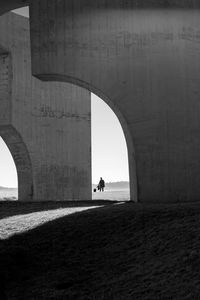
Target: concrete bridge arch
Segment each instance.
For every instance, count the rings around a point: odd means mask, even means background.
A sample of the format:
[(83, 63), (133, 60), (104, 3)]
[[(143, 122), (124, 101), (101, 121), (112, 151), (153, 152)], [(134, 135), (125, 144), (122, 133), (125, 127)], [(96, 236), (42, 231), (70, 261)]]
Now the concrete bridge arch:
[[(31, 30), (32, 74), (43, 81), (67, 81), (82, 84), (90, 90), (94, 87), (98, 91), (107, 97), (120, 112), (126, 122), (135, 150), (135, 159), (137, 166), (138, 191), (138, 199), (142, 201), (153, 201), (158, 202), (199, 200), (200, 190), (200, 175), (199, 166), (200, 162), (199, 149), (200, 126), (199, 122), (200, 111), (199, 107), (200, 83), (199, 73), (200, 65), (199, 57), (200, 29), (200, 4), (198, 0), (192, 0), (184, 1), (180, 0), (124, 1), (120, 0), (106, 1), (63, 0), (59, 1), (53, 0), (44, 1), (36, 0), (30, 2), (31, 12)], [(21, 1), (13, 0), (13, 8), (22, 5)]]
[[(198, 75), (200, 67), (199, 59), (199, 50), (200, 14), (198, 1), (176, 1), (170, 0), (166, 6), (166, 1), (100, 1), (65, 0), (48, 2), (37, 0), (30, 3), (30, 14), (32, 57), (32, 73), (39, 79), (48, 81), (55, 80), (65, 80), (69, 81), (73, 78), (77, 82), (85, 82), (88, 89), (95, 88), (112, 101), (114, 107), (118, 109), (125, 120), (135, 149), (135, 158), (137, 169), (138, 197), (139, 201), (161, 202), (198, 200), (200, 193), (200, 173), (197, 166), (200, 162), (198, 150), (200, 132), (198, 99), (200, 92), (200, 79)], [(134, 186), (132, 180), (129, 185)]]
[(106, 103), (112, 110), (115, 114), (117, 118), (120, 123), (125, 137), (128, 155), (129, 178), (129, 179), (131, 183), (130, 186), (130, 197), (131, 201), (137, 202), (138, 200), (138, 194), (137, 175), (137, 171), (135, 155), (134, 143), (132, 138), (131, 135), (129, 127), (126, 120), (118, 106), (109, 98), (103, 93), (95, 87), (91, 85), (86, 82), (79, 80), (76, 78), (66, 76), (53, 75), (52, 78), (53, 82), (55, 80), (61, 82), (67, 82), (85, 89), (96, 95)]

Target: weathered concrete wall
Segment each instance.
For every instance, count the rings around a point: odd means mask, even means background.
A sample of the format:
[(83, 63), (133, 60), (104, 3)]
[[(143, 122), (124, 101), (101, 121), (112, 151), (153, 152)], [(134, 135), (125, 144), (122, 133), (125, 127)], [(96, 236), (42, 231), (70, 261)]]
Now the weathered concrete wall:
[[(118, 8), (119, 6), (126, 9), (127, 8), (200, 8), (200, 4), (199, 0), (108, 0), (103, 2), (106, 8)], [(29, 4), (34, 2), (34, 0), (1, 0), (0, 7), (0, 14), (2, 14), (11, 10), (29, 5)], [(102, 2), (102, 0), (94, 0), (96, 1), (88, 0), (82, 0), (83, 5), (89, 7), (91, 7), (91, 5), (95, 7), (99, 7), (100, 9)], [(46, 3), (52, 1), (52, 0), (47, 0), (46, 1)], [(101, 2), (100, 6), (97, 2)], [(69, 3), (69, 0), (65, 0), (66, 2), (68, 1)], [(58, 0), (53, 0), (54, 1), (52, 3), (56, 1)], [(44, 0), (41, 1), (45, 2)]]
[(0, 134), (4, 139), (10, 149), (15, 161), (18, 173), (19, 185), (19, 196), (20, 200), (58, 200), (78, 200), (91, 199), (91, 118), (90, 93), (84, 89), (76, 87), (71, 84), (54, 82), (50, 83), (44, 83), (39, 80), (31, 76), (30, 41), (29, 22), (26, 18), (10, 13), (0, 17), (0, 56)]
[(111, 103), (121, 115), (120, 119), (127, 138), (130, 168), (131, 192), (132, 199), (136, 199), (135, 174), (135, 162), (137, 167), (138, 197), (140, 201), (191, 201), (200, 199), (200, 108), (199, 104), (200, 88), (200, 78), (199, 74), (200, 66), (200, 9), (186, 9), (199, 7), (199, 1), (127, 1), (115, 0), (111, 1), (55, 0), (42, 1), (34, 0), (31, 7), (32, 70), (34, 75), (44, 80), (60, 80), (72, 82), (85, 87), (101, 96), (106, 101)]
[[(33, 66), (33, 74), (44, 80), (59, 80), (73, 82), (85, 87), (101, 96), (113, 109), (119, 117), (126, 136), (128, 146), (132, 200), (137, 198), (136, 175), (135, 163), (137, 167), (138, 193), (140, 201), (170, 201), (199, 200), (200, 190), (199, 152), (200, 148), (199, 131), (199, 104), (200, 85), (199, 68), (200, 10), (200, 0), (111, 0), (105, 1), (97, 0), (93, 1), (77, 0), (31, 0), (31, 31)], [(2, 0), (0, 6), (0, 13), (28, 4), (30, 1), (14, 0), (8, 1)]]

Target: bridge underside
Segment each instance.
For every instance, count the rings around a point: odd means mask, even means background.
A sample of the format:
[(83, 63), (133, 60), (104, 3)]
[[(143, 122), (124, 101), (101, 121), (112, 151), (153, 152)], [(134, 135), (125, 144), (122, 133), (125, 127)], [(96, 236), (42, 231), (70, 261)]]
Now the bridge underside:
[[(199, 75), (200, 63), (199, 57), (200, 51), (200, 2), (196, 0), (125, 1), (121, 0), (105, 1), (98, 0), (92, 1), (76, 0), (32, 0), (30, 4), (30, 22), (32, 65), (32, 72), (34, 76), (42, 80), (63, 81), (73, 83), (94, 92), (100, 96), (114, 109), (123, 127), (127, 142), (129, 160), (131, 195), (132, 200), (157, 202), (196, 201), (200, 200), (200, 172), (199, 168), (200, 160), (200, 108), (199, 104), (200, 88), (200, 79)], [(21, 1), (13, 1), (13, 8), (21, 5)], [(8, 9), (4, 1), (4, 10)], [(3, 12), (3, 2), (1, 6)]]

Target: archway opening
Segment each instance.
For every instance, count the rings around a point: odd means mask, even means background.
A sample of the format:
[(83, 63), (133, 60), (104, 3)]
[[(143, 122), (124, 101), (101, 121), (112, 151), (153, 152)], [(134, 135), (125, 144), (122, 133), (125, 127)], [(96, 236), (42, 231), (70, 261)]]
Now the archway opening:
[[(93, 178), (92, 182), (96, 185), (98, 183), (99, 177), (104, 177), (106, 183), (110, 182), (122, 182), (126, 191), (126, 196), (119, 200), (128, 200), (137, 201), (137, 182), (136, 171), (135, 156), (134, 147), (131, 135), (127, 124), (119, 108), (116, 107), (114, 103), (98, 90), (94, 87), (89, 85), (86, 83), (70, 77), (65, 78), (65, 77), (54, 76), (50, 79), (53, 81), (66, 81), (75, 85), (79, 85), (79, 86), (95, 93), (99, 95), (103, 100), (95, 100), (102, 104), (115, 118), (115, 123), (114, 127), (119, 128), (119, 134), (124, 142), (117, 143), (113, 143), (113, 137), (117, 137), (110, 130), (111, 125), (109, 116), (107, 118), (108, 122), (106, 127), (105, 119), (103, 115), (99, 114), (101, 124), (104, 124), (106, 128), (105, 130), (106, 134), (111, 135), (107, 138), (106, 147), (110, 150), (111, 156), (110, 161), (108, 153), (105, 160), (102, 155), (105, 151), (105, 137), (103, 133), (102, 138), (103, 142), (101, 143), (103, 150), (100, 151), (102, 159), (98, 159), (98, 155), (96, 158), (101, 166), (105, 166), (105, 162), (108, 157), (109, 164), (106, 164), (106, 169), (113, 169), (113, 166), (120, 165), (118, 161), (125, 161), (121, 164), (126, 170), (126, 176), (122, 176), (116, 177), (111, 179), (108, 175), (101, 174), (101, 168), (97, 173), (96, 179), (94, 176), (95, 172), (94, 171), (96, 163), (95, 162), (95, 154), (92, 152)], [(24, 8), (19, 10), (15, 10), (14, 12), (28, 17), (28, 8)], [(100, 135), (95, 131), (93, 127), (93, 145), (92, 149), (94, 149), (95, 139), (100, 139)], [(119, 155), (117, 160), (116, 158), (116, 154), (123, 143), (124, 146), (123, 155)], [(116, 171), (116, 174), (123, 174), (123, 170), (119, 171)], [(92, 109), (95, 101), (93, 96), (92, 103)], [(119, 188), (119, 184), (116, 184), (114, 188)], [(104, 193), (103, 198), (108, 198)], [(94, 116), (94, 110), (92, 113), (92, 119)], [(113, 196), (110, 200), (116, 200)], [(129, 191), (129, 185), (128, 181), (131, 182)], [(113, 159), (115, 156), (115, 163), (113, 163)], [(127, 153), (127, 147), (128, 149), (128, 156)], [(118, 189), (118, 195), (120, 194)], [(100, 110), (97, 108), (98, 112)], [(97, 197), (97, 194), (94, 195)], [(108, 189), (108, 183), (107, 186)]]
[[(128, 157), (126, 141), (123, 130), (117, 116), (111, 108), (101, 99), (94, 94), (91, 94), (91, 118), (92, 140), (92, 184), (93, 190), (92, 195), (92, 199), (98, 199), (113, 200), (126, 201), (130, 200), (129, 176)], [(105, 182), (105, 187), (104, 192), (100, 192), (97, 187), (101, 176)]]
[(17, 200), (18, 198), (18, 179), (16, 166), (11, 153), (7, 146), (2, 137), (0, 137), (0, 201), (11, 200)]

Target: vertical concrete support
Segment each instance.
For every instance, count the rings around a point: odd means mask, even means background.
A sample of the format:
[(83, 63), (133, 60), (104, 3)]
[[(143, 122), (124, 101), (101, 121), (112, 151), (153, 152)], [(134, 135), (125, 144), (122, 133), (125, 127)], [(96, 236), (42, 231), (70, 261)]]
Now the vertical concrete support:
[(18, 176), (18, 187), (19, 185), (18, 193), (19, 199), (23, 201), (32, 201), (33, 192), (32, 171), (31, 163), (27, 148), (22, 139), (20, 135), (12, 125), (11, 126), (12, 120), (12, 68), (11, 55), (2, 49), (0, 52), (0, 135), (3, 139), (9, 148), (15, 162)]
[[(38, 95), (30, 100), (25, 100), (27, 107), (23, 117), (20, 122), (16, 118), (15, 120), (26, 138), (32, 160), (34, 184), (35, 187), (34, 194), (35, 199), (58, 200), (78, 200), (91, 199), (91, 136), (90, 93), (83, 89), (69, 84), (61, 83), (44, 83), (37, 81), (40, 87)], [(16, 116), (20, 114), (18, 102), (16, 104)], [(25, 129), (24, 124), (29, 117), (29, 128)]]
[(20, 135), (12, 125), (9, 125), (5, 126), (0, 126), (0, 136), (1, 136), (8, 147), (13, 157), (16, 166), (18, 178), (18, 197), (20, 201), (34, 201), (33, 194), (33, 188), (32, 167), (30, 157), (26, 146)]
[[(111, 1), (55, 0), (33, 0), (30, 7), (31, 25), (32, 64), (33, 74), (43, 80), (59, 80), (73, 82), (94, 91), (99, 95), (104, 95), (104, 99), (109, 99), (121, 114), (123, 120), (125, 132), (135, 149), (135, 156), (131, 150), (131, 162), (136, 160), (139, 195), (139, 201), (175, 202), (199, 200), (200, 192), (200, 158), (199, 154), (200, 146), (200, 109), (199, 105), (200, 87), (200, 62), (199, 58), (200, 50), (200, 11), (194, 8), (199, 8), (199, 1), (131, 1), (115, 0)], [(131, 186), (135, 185), (132, 180)]]
[[(29, 20), (23, 17), (10, 13), (0, 17), (0, 46), (3, 44), (0, 59), (0, 134), (8, 146), (12, 154), (16, 164), (18, 174), (19, 190), (19, 199), (25, 201), (41, 201), (78, 200), (91, 199), (91, 105), (90, 92), (86, 90), (68, 83), (50, 82), (52, 83), (44, 83), (39, 80), (32, 77), (31, 70), (30, 41)], [(3, 49), (7, 49), (7, 53), (4, 53)]]

